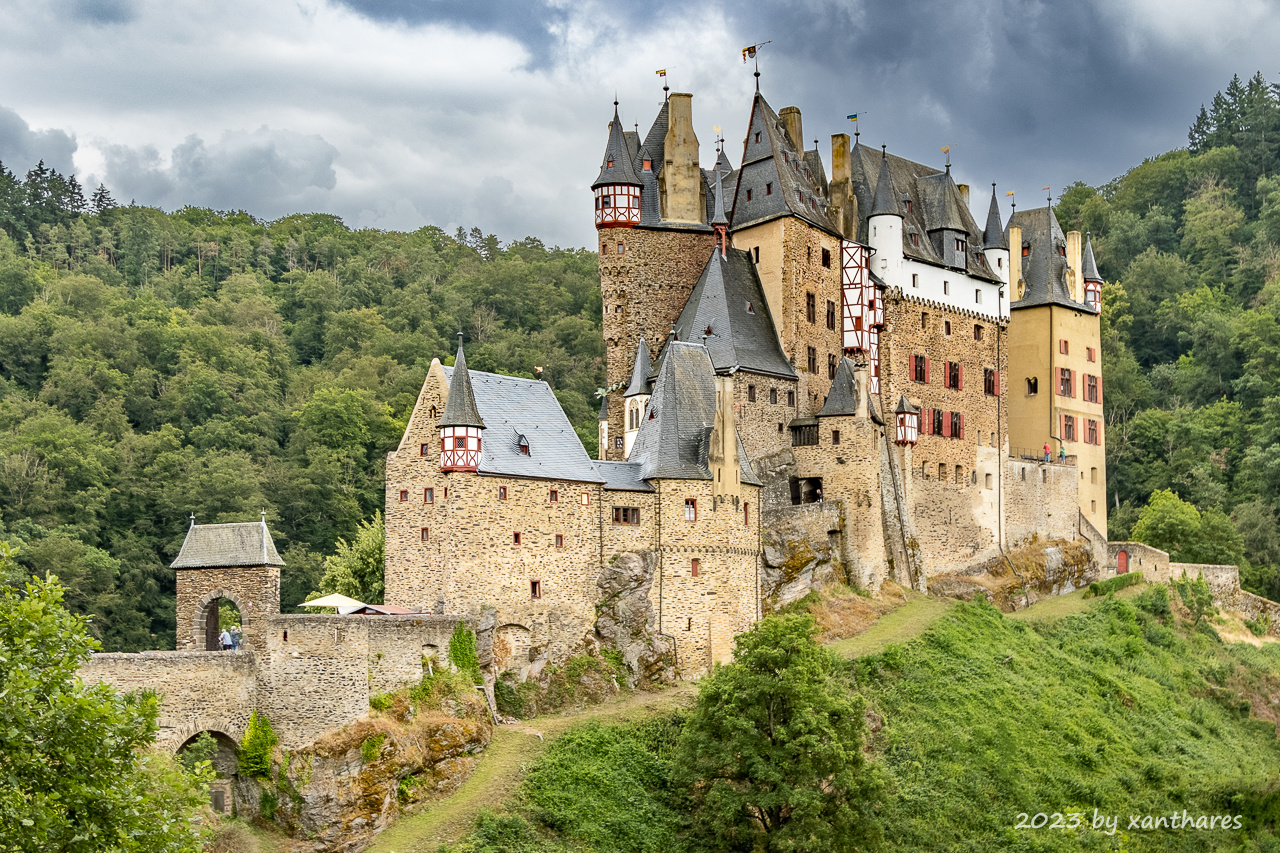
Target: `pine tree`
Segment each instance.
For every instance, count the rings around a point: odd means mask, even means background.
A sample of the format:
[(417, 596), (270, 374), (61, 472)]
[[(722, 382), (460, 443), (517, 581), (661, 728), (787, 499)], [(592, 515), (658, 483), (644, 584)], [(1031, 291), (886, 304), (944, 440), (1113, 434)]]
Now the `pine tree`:
[(100, 183), (98, 187), (94, 192), (91, 198), (90, 206), (93, 213), (100, 214), (113, 208), (117, 207), (117, 203), (104, 185)]

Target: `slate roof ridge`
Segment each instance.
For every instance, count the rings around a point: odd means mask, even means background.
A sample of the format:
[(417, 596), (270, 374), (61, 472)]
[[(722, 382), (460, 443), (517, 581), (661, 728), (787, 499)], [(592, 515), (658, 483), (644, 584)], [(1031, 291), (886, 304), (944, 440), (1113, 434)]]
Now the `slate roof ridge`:
[(709, 327), (712, 333), (706, 340), (707, 351), (716, 372), (742, 370), (793, 379), (796, 373), (782, 350), (777, 331), (756, 268), (745, 251), (730, 248), (724, 256), (714, 248), (675, 325), (678, 340), (691, 343), (697, 342)]
[[(1025, 287), (1022, 299), (1011, 303), (1011, 310), (1052, 304), (1093, 313), (1093, 308), (1072, 298), (1066, 282), (1066, 260), (1063, 255), (1066, 239), (1051, 206), (1016, 211), (1007, 227), (1017, 226), (1022, 229), (1024, 242), (1030, 243), (1030, 251), (1022, 266)], [(1014, 251), (1022, 250), (1019, 245)]]
[(465, 356), (460, 336), (454, 369), (444, 410), (441, 416), (438, 426), (467, 426), (485, 429), (485, 424), (477, 409), (470, 374), (466, 367)]
[(264, 520), (257, 521), (198, 525), (193, 523), (189, 528), (179, 553), (170, 567), (176, 569), (214, 568), (240, 566), (284, 566)]
[[(602, 481), (576, 432), (548, 384), (540, 380), (474, 370), (468, 370), (476, 404), (488, 427), (482, 442), (478, 473), (533, 479), (557, 479), (577, 482), (598, 483)], [(519, 453), (516, 440), (521, 434), (529, 441), (530, 454)], [(451, 382), (457, 367), (443, 367), (445, 378)]]
[(918, 194), (924, 207), (923, 212), (927, 230), (931, 232), (945, 229), (966, 232), (970, 231), (962, 213), (962, 202), (958, 189), (948, 169), (946, 172), (922, 176), (916, 179)]
[(619, 184), (641, 186), (642, 182), (634, 169), (634, 152), (630, 149), (620, 121), (616, 100), (613, 120), (610, 122), (609, 136), (599, 175), (592, 185), (592, 190), (604, 185), (615, 185)]
[(1000, 209), (996, 192), (996, 184), (992, 182), (992, 195), (983, 236), (983, 243), (984, 249), (1009, 249), (1009, 245), (1001, 219)]

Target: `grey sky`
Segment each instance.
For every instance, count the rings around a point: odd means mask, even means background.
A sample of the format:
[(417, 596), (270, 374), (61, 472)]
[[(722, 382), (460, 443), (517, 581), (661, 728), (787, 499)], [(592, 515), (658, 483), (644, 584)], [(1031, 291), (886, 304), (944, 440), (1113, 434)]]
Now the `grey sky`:
[(662, 100), (660, 67), (675, 90), (694, 92), (694, 118), (706, 164), (713, 155), (714, 126), (722, 126), (730, 159), (738, 160), (754, 81), (739, 52), (748, 43), (772, 40), (760, 53), (762, 90), (775, 109), (794, 104), (803, 110), (805, 136), (829, 157), (830, 133), (853, 130), (845, 115), (859, 112), (862, 141), (939, 167), (949, 144), (957, 179), (973, 183), (980, 213), (991, 181), (1016, 191), (1022, 207), (1043, 203), (1042, 185), (1107, 181), (1147, 157), (1183, 145), (1195, 111), (1236, 73), (1280, 79), (1280, 0), (1087, 0), (1067, 3), (1018, 0), (768, 1), (751, 4), (545, 0), (305, 0), (283, 4), (248, 0), (56, 0), (35, 4), (4, 0), (6, 26), (0, 30), (0, 162), (23, 172), (40, 158), (91, 186), (104, 181), (118, 199), (174, 209), (185, 204), (244, 210), (270, 218), (301, 211), (332, 211), (354, 227), (477, 226), (506, 240), (532, 235), (559, 245), (592, 245), (590, 183), (596, 174), (616, 91), (625, 123), (646, 129)]

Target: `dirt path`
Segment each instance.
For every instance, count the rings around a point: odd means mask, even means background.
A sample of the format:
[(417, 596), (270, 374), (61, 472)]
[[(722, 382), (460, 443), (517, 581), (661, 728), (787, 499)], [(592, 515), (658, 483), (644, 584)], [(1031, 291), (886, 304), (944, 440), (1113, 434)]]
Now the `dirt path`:
[(482, 809), (496, 807), (509, 798), (520, 784), (525, 771), (554, 737), (573, 727), (588, 721), (626, 722), (668, 712), (682, 705), (691, 704), (696, 694), (695, 684), (685, 684), (659, 693), (626, 694), (601, 704), (566, 713), (498, 727), (490, 744), (481, 755), (476, 770), (458, 791), (447, 797), (425, 803), (416, 812), (400, 818), (367, 849), (368, 853), (436, 853), (440, 844), (456, 841), (468, 832)]

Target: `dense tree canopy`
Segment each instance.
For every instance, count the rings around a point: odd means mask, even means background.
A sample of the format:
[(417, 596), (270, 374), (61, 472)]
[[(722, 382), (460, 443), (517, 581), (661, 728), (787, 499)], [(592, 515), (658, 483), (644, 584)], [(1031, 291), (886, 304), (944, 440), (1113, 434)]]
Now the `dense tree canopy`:
[[(59, 851), (66, 853), (195, 853), (201, 849), (202, 828), (193, 818), (206, 800), (207, 764), (189, 774), (166, 757), (147, 749), (154, 739), (159, 700), (153, 695), (122, 696), (109, 686), (80, 683), (76, 671), (98, 644), (87, 634), (85, 618), (72, 615), (61, 605), (62, 587), (52, 579), (31, 581), (23, 594), (11, 587), (0, 588), (0, 684), (4, 685), (0, 713), (0, 832), (0, 852)], [(0, 565), (8, 561), (8, 546), (0, 547)]]
[(1103, 397), (1106, 414), (1111, 539), (1138, 537), (1190, 559), (1208, 562), (1241, 562), (1245, 585), (1274, 598), (1280, 597), (1280, 544), (1275, 515), (1280, 494), (1280, 89), (1256, 75), (1245, 83), (1237, 77), (1202, 110), (1189, 133), (1189, 147), (1152, 158), (1102, 188), (1076, 184), (1063, 193), (1056, 210), (1064, 228), (1092, 231), (1100, 271), (1108, 282), (1103, 293)]
[(173, 560), (193, 514), (202, 523), (253, 520), (264, 507), (286, 564), (281, 589), (287, 607), (320, 585), (324, 556), (334, 554), (340, 540), (358, 543), (361, 524), (383, 505), (383, 461), (400, 436), (432, 357), (450, 361), (461, 329), (472, 368), (532, 377), (539, 366), (590, 450), (595, 450), (596, 389), (604, 384), (599, 292), (594, 253), (546, 247), (534, 237), (504, 245), (477, 230), (450, 236), (433, 227), (406, 234), (350, 230), (333, 215), (302, 214), (264, 223), (245, 213), (188, 208), (169, 214), (151, 208), (116, 206), (104, 187), (86, 204), (78, 184), (39, 164), (23, 178), (0, 170), (0, 534), (21, 545), (21, 575), (56, 571), (74, 590), (67, 600), (75, 612), (96, 615), (90, 627), (108, 651), (173, 646)]

